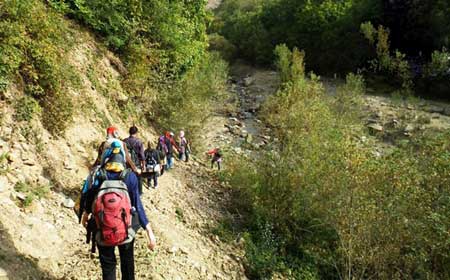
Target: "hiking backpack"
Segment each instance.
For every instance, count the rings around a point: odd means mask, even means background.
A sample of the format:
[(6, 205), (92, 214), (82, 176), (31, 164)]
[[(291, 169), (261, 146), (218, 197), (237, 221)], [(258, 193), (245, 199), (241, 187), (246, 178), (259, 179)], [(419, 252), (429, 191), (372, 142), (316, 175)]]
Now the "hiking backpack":
[(115, 172), (121, 172), (126, 169), (126, 163), (125, 152), (123, 146), (123, 142), (117, 139), (108, 139), (104, 144), (104, 146), (101, 161), (101, 167), (108, 171)]
[(128, 188), (122, 180), (105, 180), (100, 187), (99, 191), (93, 203), (92, 210), (100, 236), (99, 241), (101, 246), (115, 246), (127, 243), (133, 240), (134, 236), (134, 232), (132, 228), (132, 207), (130, 198), (128, 192)]
[(140, 168), (141, 164), (137, 153), (131, 144), (126, 141), (126, 143), (125, 141), (128, 150), (130, 154), (130, 156), (133, 162), (137, 168)]
[(165, 157), (166, 154), (167, 156), (168, 150), (168, 146), (167, 148), (166, 140), (165, 136), (160, 136), (159, 139), (157, 149), (163, 152)]

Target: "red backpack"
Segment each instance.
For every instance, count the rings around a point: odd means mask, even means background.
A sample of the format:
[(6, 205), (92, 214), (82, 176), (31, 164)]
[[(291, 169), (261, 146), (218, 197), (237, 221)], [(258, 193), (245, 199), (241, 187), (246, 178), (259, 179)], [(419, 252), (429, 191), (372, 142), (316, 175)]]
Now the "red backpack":
[(130, 242), (134, 236), (131, 236), (133, 232), (131, 228), (132, 220), (132, 210), (131, 201), (129, 196), (127, 187), (123, 181), (119, 180), (105, 180), (102, 184), (96, 197), (93, 203), (93, 212), (100, 235), (99, 244), (105, 246), (116, 246)]

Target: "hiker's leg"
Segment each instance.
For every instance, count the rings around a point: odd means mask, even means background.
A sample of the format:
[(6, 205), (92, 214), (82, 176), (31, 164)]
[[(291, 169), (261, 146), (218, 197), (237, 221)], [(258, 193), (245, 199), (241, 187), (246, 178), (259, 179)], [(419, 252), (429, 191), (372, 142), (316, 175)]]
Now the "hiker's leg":
[(217, 161), (218, 169), (220, 172), (221, 168), (221, 161)]
[(102, 270), (102, 279), (105, 280), (116, 280), (116, 261), (115, 252), (114, 254), (115, 247), (108, 247), (98, 246), (99, 253), (99, 257)]
[(156, 171), (153, 176), (154, 184), (155, 189), (158, 185), (158, 175)]
[(141, 176), (137, 176), (138, 180), (138, 187), (139, 195), (142, 195), (143, 191), (143, 185), (142, 178)]
[(211, 161), (211, 170), (214, 166), (215, 161), (213, 158)]
[(185, 159), (186, 157), (185, 161), (188, 162), (189, 160), (189, 153), (187, 150), (185, 153)]
[(127, 244), (121, 245), (119, 246), (120, 260), (121, 266), (122, 280), (133, 280), (135, 279), (134, 272), (134, 239), (133, 241)]

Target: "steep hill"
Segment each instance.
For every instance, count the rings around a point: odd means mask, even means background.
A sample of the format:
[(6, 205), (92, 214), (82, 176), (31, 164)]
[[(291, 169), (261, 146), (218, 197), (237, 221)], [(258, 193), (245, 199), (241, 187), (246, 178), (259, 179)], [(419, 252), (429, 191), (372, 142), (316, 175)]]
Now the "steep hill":
[[(22, 85), (13, 82), (2, 95), (0, 102), (0, 240), (2, 245), (0, 249), (0, 279), (100, 279), (100, 268), (97, 257), (89, 254), (89, 246), (84, 243), (85, 231), (78, 222), (72, 206), (82, 182), (88, 173), (88, 168), (96, 156), (96, 147), (104, 137), (104, 129), (110, 124), (118, 125), (122, 137), (126, 136), (127, 127), (133, 123), (127, 121), (127, 111), (123, 109), (128, 100), (121, 84), (125, 67), (119, 58), (109, 51), (91, 34), (75, 25), (73, 32), (78, 41), (69, 51), (70, 63), (80, 75), (80, 89), (69, 91), (68, 95), (75, 105), (73, 119), (68, 120), (68, 127), (61, 136), (53, 136), (43, 127), (40, 116), (43, 112), (38, 110), (27, 120), (19, 121), (18, 114), (24, 112), (28, 103), (20, 103), (25, 97)], [(153, 254), (145, 248), (146, 241), (142, 232), (137, 239), (136, 267), (138, 279), (245, 279), (241, 263), (242, 251), (238, 245), (223, 244), (210, 230), (222, 214), (223, 193), (200, 162), (194, 161), (188, 164), (177, 162), (175, 171), (165, 174), (161, 179), (160, 188), (156, 190), (146, 190), (143, 196), (143, 202), (157, 238), (157, 250)], [(140, 138), (155, 141), (158, 134), (153, 128), (138, 124), (141, 129)]]

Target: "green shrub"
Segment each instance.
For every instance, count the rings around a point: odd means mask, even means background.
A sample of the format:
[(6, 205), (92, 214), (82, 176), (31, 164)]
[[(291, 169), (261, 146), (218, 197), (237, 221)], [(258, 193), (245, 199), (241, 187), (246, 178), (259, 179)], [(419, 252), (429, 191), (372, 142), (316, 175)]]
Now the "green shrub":
[[(16, 1), (6, 0), (1, 4), (0, 15), (0, 61), (0, 75), (9, 83), (14, 80), (20, 80), (23, 84), (25, 93), (28, 97), (17, 102), (27, 105), (19, 111), (18, 120), (29, 120), (35, 109), (30, 97), (36, 99), (43, 108), (42, 115), (44, 126), (52, 133), (64, 131), (72, 113), (70, 109), (72, 105), (67, 90), (71, 86), (75, 88), (80, 85), (79, 77), (68, 62), (67, 51), (74, 41), (65, 20), (41, 1), (35, 0), (30, 1), (20, 0)], [(59, 100), (56, 104), (49, 104), (55, 100)], [(8, 86), (3, 83), (3, 89)]]
[(25, 196), (25, 198), (22, 204), (23, 207), (27, 207), (31, 205), (34, 200), (37, 199), (45, 198), (48, 194), (50, 190), (49, 186), (37, 185), (29, 181), (25, 181), (27, 182), (17, 182), (14, 188), (17, 192), (22, 192)]
[(186, 130), (191, 140), (195, 142), (202, 128), (204, 123), (222, 102), (226, 85), (227, 77), (227, 65), (217, 53), (210, 53), (203, 58), (200, 64), (193, 68), (183, 76), (183, 78), (159, 94), (158, 98), (153, 105), (153, 117), (159, 127), (168, 130), (177, 130), (182, 129)]
[[(236, 190), (236, 211), (242, 214), (243, 230), (249, 232), (246, 258), (249, 272), (255, 278), (266, 279), (275, 273), (291, 279), (302, 279), (306, 277), (321, 279), (392, 279), (407, 278), (430, 279), (447, 279), (450, 274), (450, 254), (445, 248), (449, 243), (448, 227), (450, 220), (450, 201), (449, 184), (450, 136), (448, 132), (419, 135), (406, 143), (401, 142), (393, 152), (380, 157), (373, 156), (373, 142), (361, 143), (354, 135), (364, 135), (364, 127), (358, 117), (360, 108), (350, 105), (360, 103), (359, 97), (364, 89), (362, 78), (356, 75), (349, 75), (345, 84), (336, 97), (328, 96), (318, 78), (313, 76), (308, 79), (303, 75), (296, 75), (294, 79), (286, 82), (275, 96), (268, 99), (262, 111), (265, 122), (273, 129), (274, 137), (281, 139), (279, 145), (274, 145), (270, 151), (262, 151), (260, 157), (242, 165), (230, 166), (229, 182)], [(303, 56), (291, 54), (291, 72), (302, 73), (304, 69)], [(342, 112), (350, 117), (341, 117)]]
[(28, 96), (24, 96), (16, 101), (15, 108), (16, 113), (15, 114), (15, 119), (18, 121), (25, 121), (29, 122), (33, 119), (34, 115), (40, 111), (40, 108), (38, 102), (33, 98)]

